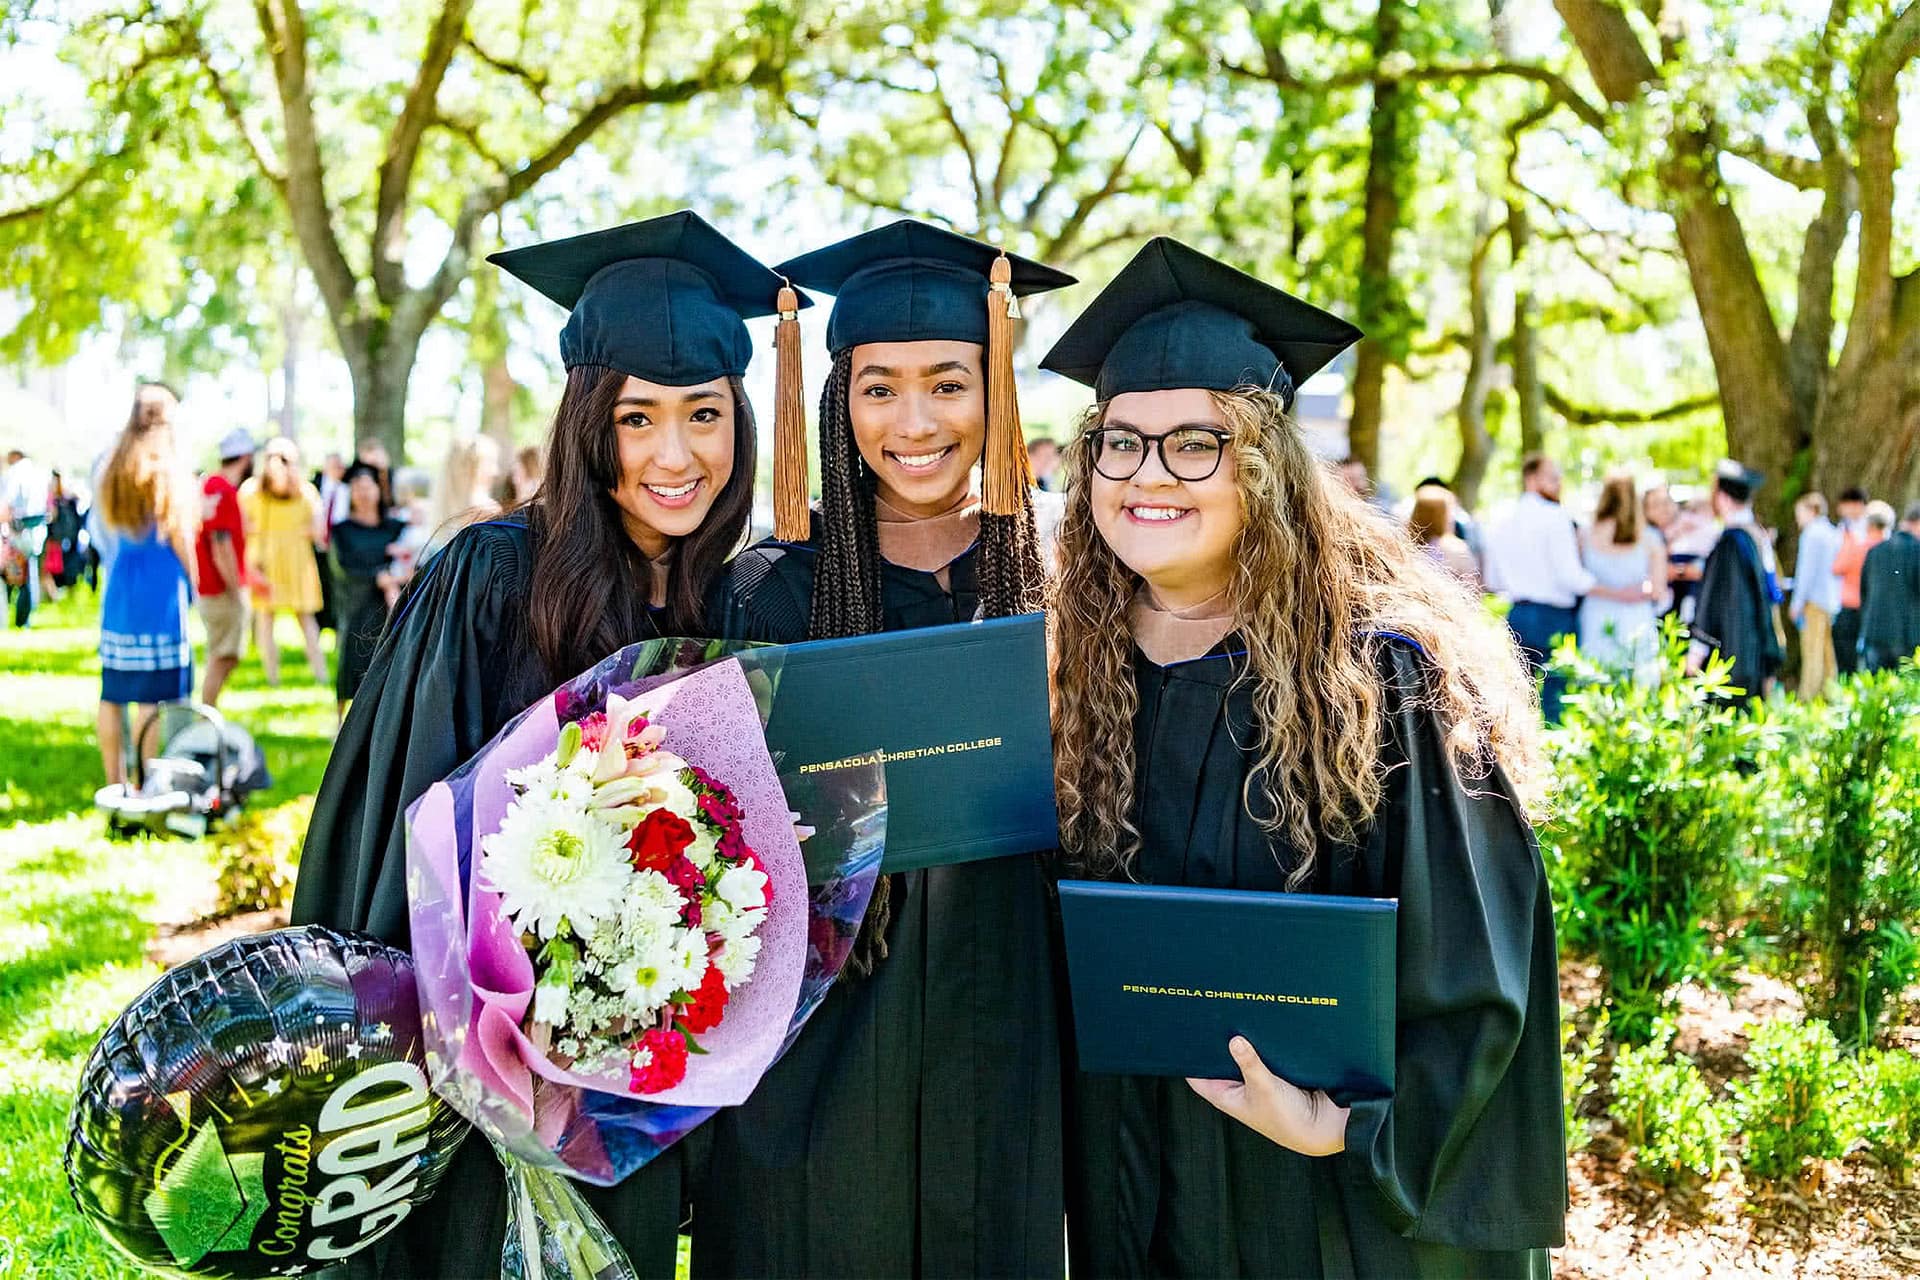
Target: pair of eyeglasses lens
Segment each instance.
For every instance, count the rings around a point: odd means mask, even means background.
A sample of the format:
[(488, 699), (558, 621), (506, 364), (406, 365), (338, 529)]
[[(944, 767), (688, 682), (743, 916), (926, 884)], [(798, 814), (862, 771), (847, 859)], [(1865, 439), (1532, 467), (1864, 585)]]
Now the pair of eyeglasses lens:
[(1200, 428), (1184, 428), (1159, 436), (1148, 436), (1128, 428), (1100, 428), (1092, 432), (1093, 466), (1103, 478), (1116, 481), (1130, 480), (1141, 469), (1150, 447), (1158, 449), (1162, 467), (1174, 478), (1185, 481), (1200, 481), (1210, 478), (1218, 469), (1227, 437), (1223, 434)]

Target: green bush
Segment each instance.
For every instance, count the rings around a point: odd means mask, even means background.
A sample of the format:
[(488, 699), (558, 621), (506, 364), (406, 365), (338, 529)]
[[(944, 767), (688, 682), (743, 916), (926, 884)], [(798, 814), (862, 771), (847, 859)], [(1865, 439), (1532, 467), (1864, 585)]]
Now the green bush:
[(1705, 1079), (1691, 1060), (1670, 1055), (1666, 1046), (1672, 1035), (1672, 1025), (1663, 1021), (1652, 1028), (1653, 1041), (1644, 1045), (1622, 1044), (1617, 1048), (1611, 1074), (1614, 1113), (1635, 1153), (1637, 1168), (1650, 1180), (1669, 1186), (1688, 1173), (1710, 1179), (1723, 1167), (1728, 1125), (1724, 1105), (1716, 1102)]
[(300, 852), (311, 813), (312, 797), (306, 796), (270, 808), (245, 810), (237, 820), (210, 836), (218, 865), (215, 915), (281, 908), (289, 903), (295, 883)]
[(1686, 979), (1720, 981), (1733, 963), (1718, 932), (1730, 914), (1738, 859), (1749, 839), (1754, 811), (1753, 762), (1768, 731), (1727, 699), (1727, 666), (1716, 663), (1697, 677), (1684, 674), (1686, 635), (1670, 620), (1662, 635), (1663, 680), (1653, 687), (1582, 665), (1576, 650), (1564, 648), (1556, 660), (1583, 682), (1567, 698), (1563, 724), (1549, 738), (1557, 794), (1552, 815), (1538, 833), (1552, 884), (1563, 947), (1593, 953), (1603, 969), (1614, 1034), (1627, 1042), (1644, 1042), (1658, 1019), (1673, 1009), (1673, 989)]
[(1911, 669), (1862, 675), (1840, 682), (1827, 704), (1777, 709), (1779, 746), (1770, 754), (1766, 792), (1779, 863), (1766, 913), (1778, 933), (1812, 1013), (1829, 1020), (1844, 1044), (1857, 1046), (1869, 1043), (1893, 1000), (1920, 977), (1920, 945), (1913, 930), (1920, 919), (1920, 674)]
[(1904, 1182), (1911, 1171), (1920, 1148), (1920, 1059), (1905, 1049), (1883, 1050), (1869, 1049), (1857, 1058), (1853, 1128), (1866, 1142), (1878, 1160)]
[(1742, 1164), (1750, 1177), (1771, 1180), (1792, 1177), (1808, 1159), (1835, 1158), (1845, 1153), (1852, 1126), (1851, 1086), (1854, 1074), (1843, 1057), (1838, 1041), (1826, 1023), (1810, 1020), (1800, 1024), (1776, 1020), (1765, 1025), (1754, 1035), (1746, 1058), (1752, 1073), (1749, 1079), (1731, 1084), (1733, 1118), (1746, 1138)]
[[(1597, 1088), (1595, 1077), (1597, 1063), (1605, 1041), (1607, 1014), (1603, 1009), (1590, 1029), (1583, 1036), (1576, 1028), (1568, 1033), (1562, 1053), (1564, 1130), (1567, 1152), (1571, 1154), (1585, 1148), (1591, 1138), (1591, 1125), (1580, 1113), (1581, 1107)], [(1562, 1023), (1571, 1026), (1572, 1007), (1562, 1005)]]

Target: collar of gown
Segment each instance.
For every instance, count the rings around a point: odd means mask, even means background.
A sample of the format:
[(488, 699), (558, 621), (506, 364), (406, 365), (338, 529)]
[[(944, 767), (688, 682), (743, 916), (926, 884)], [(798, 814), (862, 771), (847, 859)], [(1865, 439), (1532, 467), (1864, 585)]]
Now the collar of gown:
[(1147, 586), (1143, 583), (1130, 604), (1129, 619), (1135, 643), (1149, 660), (1161, 667), (1205, 656), (1233, 630), (1234, 621), (1228, 588), (1196, 605), (1183, 609), (1165, 609), (1155, 603)]
[(946, 512), (930, 517), (915, 517), (893, 507), (875, 495), (875, 512), (879, 549), (883, 559), (899, 567), (929, 573), (938, 573), (967, 551), (978, 540), (980, 524), (979, 498), (969, 492)]

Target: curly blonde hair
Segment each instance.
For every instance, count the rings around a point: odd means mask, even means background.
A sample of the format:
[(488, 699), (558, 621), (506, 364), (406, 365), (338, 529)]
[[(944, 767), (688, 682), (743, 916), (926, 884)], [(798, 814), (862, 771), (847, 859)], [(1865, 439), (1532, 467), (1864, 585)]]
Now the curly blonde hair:
[[(1534, 799), (1539, 769), (1538, 721), (1530, 682), (1509, 634), (1460, 583), (1336, 480), (1314, 459), (1277, 395), (1254, 386), (1211, 395), (1232, 438), (1230, 456), (1246, 522), (1236, 541), (1230, 596), (1255, 707), (1257, 767), (1249, 772), (1242, 800), (1253, 819), (1300, 853), (1289, 884), (1306, 881), (1320, 834), (1342, 844), (1360, 838), (1383, 796), (1380, 651), (1394, 634), (1414, 641), (1427, 655), (1422, 704), (1436, 714), (1460, 776), (1484, 780), (1497, 763), (1524, 800)], [(1059, 541), (1060, 572), (1051, 605), (1056, 773), (1063, 849), (1071, 863), (1090, 875), (1129, 875), (1140, 841), (1131, 816), (1135, 777), (1132, 722), (1138, 702), (1128, 610), (1142, 580), (1120, 561), (1094, 528), (1091, 498), (1092, 431), (1104, 420), (1106, 404), (1096, 404), (1065, 454), (1071, 480)]]
[(198, 523), (200, 495), (191, 473), (184, 467), (178, 452), (172, 417), (177, 402), (171, 390), (160, 384), (142, 384), (137, 390), (128, 421), (99, 477), (97, 501), (107, 526), (137, 536), (153, 525), (174, 549), (183, 566), (192, 572), (192, 548)]

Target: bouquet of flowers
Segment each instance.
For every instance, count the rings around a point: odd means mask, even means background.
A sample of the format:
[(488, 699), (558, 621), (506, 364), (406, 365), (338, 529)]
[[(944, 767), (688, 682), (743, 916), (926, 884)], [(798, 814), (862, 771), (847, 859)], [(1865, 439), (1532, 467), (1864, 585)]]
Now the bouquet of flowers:
[(695, 1037), (721, 1024), (730, 998), (751, 980), (769, 907), (770, 877), (744, 835), (744, 810), (727, 784), (666, 749), (666, 730), (651, 720), (642, 700), (609, 696), (606, 709), (563, 727), (555, 751), (504, 776), (515, 794), (497, 832), (482, 838), (479, 883), (500, 897), (500, 907), (533, 957), (535, 985), (526, 1027), (535, 1045), (587, 1075), (625, 1067), (633, 1093), (653, 1095), (683, 1082), (689, 1053), (704, 1053)]
[(777, 697), (784, 647), (656, 640), (618, 652), (522, 713), (474, 758), (425, 793), (408, 812), (408, 902), (428, 1073), (435, 1090), (487, 1137), (507, 1167), (509, 1228), (502, 1275), (614, 1279), (630, 1275), (618, 1245), (566, 1179), (616, 1184), (724, 1106), (740, 1104), (796, 1036), (842, 970), (878, 876), (887, 816), (882, 766), (875, 760), (781, 774), (762, 732)]

